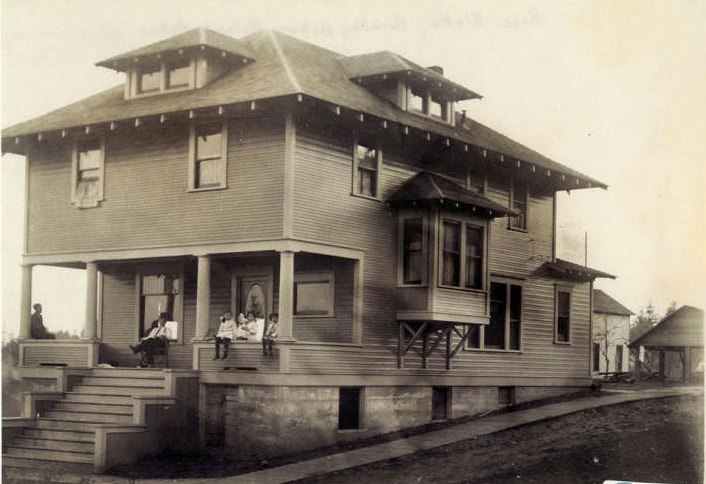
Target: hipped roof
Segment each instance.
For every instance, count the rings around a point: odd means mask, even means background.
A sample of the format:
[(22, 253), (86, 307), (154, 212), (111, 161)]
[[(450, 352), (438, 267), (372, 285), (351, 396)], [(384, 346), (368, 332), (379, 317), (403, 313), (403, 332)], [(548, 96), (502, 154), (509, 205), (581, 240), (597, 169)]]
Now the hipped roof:
[(197, 28), (155, 43), (97, 62), (95, 65), (122, 70), (125, 63), (132, 63), (135, 59), (139, 59), (156, 54), (201, 46), (253, 60), (255, 55), (248, 44), (242, 40), (221, 34), (212, 30), (203, 28)]
[(615, 276), (602, 271), (585, 266), (561, 259), (556, 259), (555, 261), (545, 262), (544, 267), (549, 270), (549, 272), (561, 278), (574, 281), (583, 282), (587, 282), (595, 280), (597, 278), (608, 278), (615, 279)]
[(690, 306), (685, 305), (676, 310), (675, 312), (665, 318), (652, 328), (641, 335), (628, 345), (631, 347), (639, 347), (639, 346), (660, 348), (699, 347), (704, 347), (703, 333), (704, 317), (703, 310)]
[(478, 193), (472, 191), (441, 176), (426, 172), (421, 172), (405, 182), (387, 201), (390, 205), (406, 205), (412, 203), (436, 203), (452, 209), (456, 208), (461, 209), (479, 209), (490, 217), (495, 217), (511, 215), (519, 215), (516, 211), (495, 202)]
[(599, 289), (593, 289), (593, 311), (600, 313), (624, 316), (631, 316), (633, 313), (606, 293)]
[(431, 69), (423, 67), (409, 60), (398, 54), (388, 51), (383, 51), (340, 58), (340, 62), (350, 79), (362, 79), (383, 76), (402, 76), (414, 74), (418, 77), (424, 77), (454, 92), (456, 100), (481, 98), (480, 95), (461, 85), (453, 82)]
[[(203, 88), (124, 100), (124, 86), (120, 85), (28, 121), (3, 129), (3, 150), (12, 151), (14, 146), (9, 140), (18, 137), (112, 122), (131, 121), (138, 118), (226, 105), (293, 96), (306, 96), (388, 121), (491, 151), (532, 164), (551, 173), (569, 177), (577, 182), (576, 186), (566, 181), (566, 188), (580, 188), (578, 180), (595, 187), (608, 187), (603, 183), (558, 163), (465, 116), (463, 121), (454, 126), (405, 111), (349, 79), (349, 75), (342, 66), (340, 54), (275, 31), (259, 31), (236, 41), (241, 45), (247, 45), (255, 61), (229, 72)], [(152, 53), (158, 43), (144, 48)], [(170, 47), (177, 44), (172, 37)], [(137, 49), (129, 54), (139, 53), (142, 49)]]

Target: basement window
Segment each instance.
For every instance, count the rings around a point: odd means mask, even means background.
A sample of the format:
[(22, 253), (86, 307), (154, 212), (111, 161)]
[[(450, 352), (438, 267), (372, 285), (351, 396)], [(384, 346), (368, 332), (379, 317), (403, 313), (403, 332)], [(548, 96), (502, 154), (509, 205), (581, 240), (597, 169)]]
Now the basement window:
[(339, 430), (354, 430), (362, 428), (361, 423), (362, 406), (363, 398), (362, 400), (363, 389), (360, 387), (339, 387), (339, 419), (338, 426)]
[(447, 420), (450, 416), (451, 392), (451, 387), (432, 387), (432, 420)]

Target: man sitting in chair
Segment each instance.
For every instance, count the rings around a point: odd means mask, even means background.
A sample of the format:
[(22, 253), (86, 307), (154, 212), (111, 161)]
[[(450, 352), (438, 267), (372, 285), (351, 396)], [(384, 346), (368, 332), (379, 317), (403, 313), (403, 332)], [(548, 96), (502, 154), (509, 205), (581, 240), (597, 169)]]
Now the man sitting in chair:
[(161, 312), (157, 321), (157, 325), (152, 327), (148, 335), (142, 338), (138, 344), (130, 347), (134, 354), (141, 352), (144, 354), (141, 362), (141, 366), (154, 364), (154, 353), (157, 348), (164, 347), (168, 344), (168, 340), (172, 337), (170, 329), (165, 326), (167, 319), (167, 313)]

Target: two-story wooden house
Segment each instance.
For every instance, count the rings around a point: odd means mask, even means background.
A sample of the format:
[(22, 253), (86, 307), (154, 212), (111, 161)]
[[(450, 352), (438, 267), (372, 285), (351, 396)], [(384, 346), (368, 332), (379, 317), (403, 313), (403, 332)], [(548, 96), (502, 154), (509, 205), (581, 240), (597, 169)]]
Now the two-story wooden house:
[[(21, 366), (24, 375), (52, 391), (27, 397), (25, 419), (7, 425), (7, 456), (93, 463), (98, 470), (168, 444), (157, 433), (165, 428), (199, 432), (201, 447), (226, 446), (240, 455), (268, 455), (302, 449), (586, 388), (591, 382), (591, 282), (610, 275), (556, 258), (556, 192), (606, 185), (546, 157), (457, 112), (457, 103), (481, 96), (445, 77), (440, 67), (422, 67), (392, 52), (345, 56), (277, 32), (263, 31), (238, 39), (201, 28), (97, 63), (125, 74), (125, 84), (2, 131), (3, 151), (27, 156), (27, 206), (22, 298)], [(30, 340), (31, 269), (38, 265), (85, 268), (88, 288), (83, 341)], [(272, 356), (264, 356), (258, 339), (234, 343), (226, 361), (213, 359), (213, 334), (225, 310), (255, 313), (259, 320), (278, 312), (281, 328)], [(169, 313), (174, 336), (168, 351), (168, 369), (135, 369), (136, 359), (129, 349), (161, 310)]]

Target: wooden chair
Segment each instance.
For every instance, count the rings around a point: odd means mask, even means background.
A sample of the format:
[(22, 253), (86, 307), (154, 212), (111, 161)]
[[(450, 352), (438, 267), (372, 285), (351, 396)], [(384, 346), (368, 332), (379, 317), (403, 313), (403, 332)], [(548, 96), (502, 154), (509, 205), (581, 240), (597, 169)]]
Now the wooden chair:
[(164, 368), (169, 368), (169, 359), (168, 361), (169, 353), (169, 339), (164, 339), (164, 345), (159, 347), (155, 348), (153, 355), (154, 359), (154, 364), (157, 365), (157, 358), (163, 358), (163, 363)]

